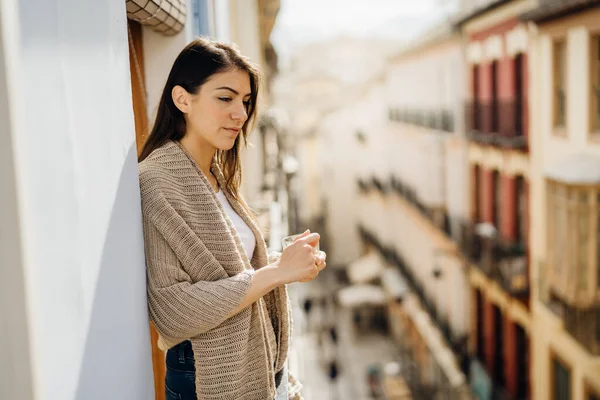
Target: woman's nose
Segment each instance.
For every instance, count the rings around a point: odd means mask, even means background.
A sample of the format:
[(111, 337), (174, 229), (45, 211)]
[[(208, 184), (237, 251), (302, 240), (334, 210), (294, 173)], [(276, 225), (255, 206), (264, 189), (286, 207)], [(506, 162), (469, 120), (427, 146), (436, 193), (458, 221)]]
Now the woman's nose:
[(231, 116), (233, 120), (240, 121), (245, 121), (248, 117), (246, 107), (244, 104), (237, 106), (236, 107), (233, 111)]

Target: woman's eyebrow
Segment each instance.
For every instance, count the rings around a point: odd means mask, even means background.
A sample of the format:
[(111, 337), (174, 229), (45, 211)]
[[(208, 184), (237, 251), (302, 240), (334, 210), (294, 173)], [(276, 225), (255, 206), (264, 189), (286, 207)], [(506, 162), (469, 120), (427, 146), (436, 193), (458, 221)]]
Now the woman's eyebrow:
[[(220, 90), (222, 89), (230, 91), (236, 95), (239, 95), (239, 92), (230, 87), (224, 86), (220, 87), (219, 87), (215, 90)], [(251, 93), (247, 93), (244, 97), (252, 95), (251, 94)]]

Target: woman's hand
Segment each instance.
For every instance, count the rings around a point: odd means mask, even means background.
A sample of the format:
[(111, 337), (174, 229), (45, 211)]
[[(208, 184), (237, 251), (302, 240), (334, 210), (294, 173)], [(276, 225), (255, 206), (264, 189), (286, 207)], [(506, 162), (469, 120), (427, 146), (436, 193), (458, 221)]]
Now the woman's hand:
[(313, 280), (326, 265), (325, 260), (325, 252), (314, 253), (314, 247), (318, 242), (320, 238), (319, 234), (307, 231), (296, 239), (296, 241), (287, 247), (283, 252), (280, 259), (275, 263), (278, 270), (281, 275), (282, 282), (286, 284), (296, 282), (307, 282)]
[(314, 254), (316, 269), (317, 271), (315, 275), (311, 278), (299, 280), (299, 282), (308, 282), (315, 278), (321, 270), (322, 271), (326, 266), (326, 253), (322, 251), (320, 251), (316, 254)]

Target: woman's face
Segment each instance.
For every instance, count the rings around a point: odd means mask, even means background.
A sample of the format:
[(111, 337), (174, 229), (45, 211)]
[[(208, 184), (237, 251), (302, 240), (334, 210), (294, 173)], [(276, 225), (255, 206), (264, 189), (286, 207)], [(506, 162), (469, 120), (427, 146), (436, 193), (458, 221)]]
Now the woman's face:
[(248, 117), (247, 111), (251, 95), (250, 77), (246, 71), (235, 70), (214, 74), (202, 85), (195, 96), (184, 91), (185, 101), (184, 109), (179, 106), (175, 88), (173, 94), (175, 103), (185, 115), (187, 127), (186, 135), (192, 135), (202, 143), (210, 146), (217, 150), (229, 150), (234, 146), (235, 141)]

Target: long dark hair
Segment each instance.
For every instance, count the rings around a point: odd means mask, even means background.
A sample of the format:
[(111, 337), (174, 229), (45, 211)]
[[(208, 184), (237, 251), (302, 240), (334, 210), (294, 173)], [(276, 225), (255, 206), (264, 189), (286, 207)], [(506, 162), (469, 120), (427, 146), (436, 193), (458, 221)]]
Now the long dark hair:
[(239, 193), (242, 176), (240, 151), (247, 143), (247, 137), (254, 124), (257, 107), (257, 103), (260, 81), (260, 73), (256, 66), (240, 53), (238, 49), (231, 45), (204, 38), (200, 38), (193, 41), (184, 48), (176, 59), (172, 67), (160, 99), (154, 124), (146, 142), (139, 157), (139, 161), (143, 161), (147, 157), (156, 149), (160, 147), (170, 140), (179, 141), (184, 137), (186, 129), (186, 122), (183, 114), (175, 105), (172, 98), (172, 89), (178, 85), (184, 88), (188, 93), (197, 94), (201, 86), (214, 74), (232, 70), (239, 70), (247, 72), (250, 78), (251, 96), (247, 110), (248, 118), (243, 127), (232, 148), (225, 151), (217, 150), (215, 158), (223, 173), (226, 181), (228, 190), (236, 199), (241, 200)]

